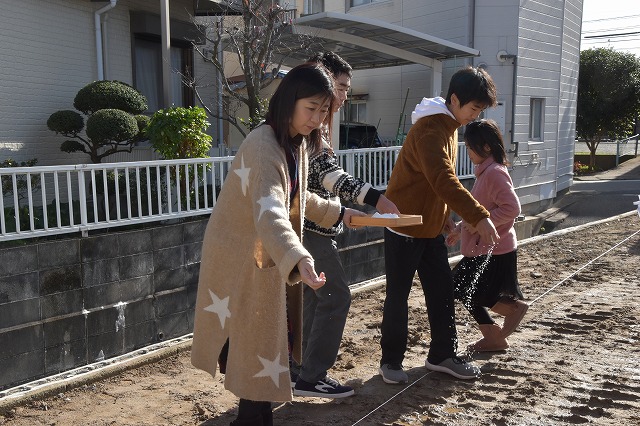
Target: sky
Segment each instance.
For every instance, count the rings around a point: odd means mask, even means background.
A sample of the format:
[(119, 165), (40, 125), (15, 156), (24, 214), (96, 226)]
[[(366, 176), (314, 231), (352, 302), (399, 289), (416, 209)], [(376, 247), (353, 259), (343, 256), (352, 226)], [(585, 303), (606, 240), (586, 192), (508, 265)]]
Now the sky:
[[(640, 56), (640, 15), (639, 0), (584, 0), (583, 7), (582, 36), (581, 50), (602, 47), (611, 47), (615, 50), (627, 52)], [(631, 34), (615, 36), (623, 33), (636, 33)], [(593, 36), (603, 36), (605, 37), (589, 38)]]

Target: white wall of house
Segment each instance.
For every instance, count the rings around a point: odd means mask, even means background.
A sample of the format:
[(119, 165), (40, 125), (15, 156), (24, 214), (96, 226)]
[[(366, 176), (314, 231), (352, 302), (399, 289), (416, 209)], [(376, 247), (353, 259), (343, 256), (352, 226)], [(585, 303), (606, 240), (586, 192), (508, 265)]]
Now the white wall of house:
[[(446, 95), (449, 79), (454, 71), (468, 64), (483, 66), (492, 76), (498, 88), (499, 108), (487, 111), (486, 116), (496, 119), (502, 127), (507, 148), (515, 152), (517, 142), (517, 157), (511, 154), (512, 176), (524, 209), (528, 213), (547, 203), (561, 191), (568, 188), (572, 181), (572, 171), (580, 37), (583, 0), (384, 0), (353, 7), (350, 0), (346, 0), (346, 13), (378, 19), (478, 49), (480, 57), (446, 60), (443, 66), (442, 96)], [(422, 97), (433, 97), (429, 83), (429, 68), (413, 65), (355, 72), (352, 84), (354, 94), (367, 94), (367, 123), (378, 125), (382, 138), (395, 138), (405, 94), (409, 90), (405, 114), (407, 125), (401, 130), (408, 131), (410, 125), (409, 114)], [(544, 104), (540, 138), (530, 138), (531, 98), (540, 100)], [(341, 4), (326, 2), (326, 10), (341, 11)]]
[[(569, 187), (572, 181), (572, 163), (575, 132), (575, 118), (579, 61), (579, 46), (582, 10), (582, 0), (567, 0), (563, 1), (525, 2), (520, 9), (518, 47), (518, 81), (516, 95), (515, 124), (515, 140), (518, 144), (519, 157), (513, 160), (514, 168), (511, 174), (520, 187), (519, 194), (522, 204), (529, 204), (555, 197), (558, 192)], [(544, 107), (542, 133), (540, 138), (530, 137), (532, 116), (531, 105), (532, 99), (542, 99)]]
[[(406, 66), (355, 71), (352, 81), (353, 95), (367, 95), (367, 122), (377, 126), (382, 139), (395, 139), (397, 132), (406, 133), (410, 126), (410, 113), (423, 97), (431, 97), (435, 95), (431, 86), (431, 69), (421, 65), (410, 65)], [(346, 13), (369, 18), (376, 19), (439, 37), (469, 47), (468, 30), (470, 24), (468, 0), (451, 0), (443, 1), (421, 0), (386, 0), (349, 8), (350, 1), (337, 3), (325, 3), (326, 10), (341, 12), (346, 8)], [(471, 62), (467, 57), (455, 60), (445, 61), (443, 65), (443, 97), (446, 93), (448, 81), (453, 71)], [(407, 91), (408, 95), (404, 115), (402, 111)], [(329, 5), (335, 5), (335, 9), (329, 9)]]
[(95, 42), (93, 20), (93, 10), (98, 5), (85, 1), (54, 0), (45, 2), (37, 0), (3, 1), (0, 17), (0, 94), (0, 159), (14, 158), (17, 162), (37, 157), (40, 164), (58, 164), (81, 158), (60, 151), (59, 146), (63, 139), (47, 129), (46, 122), (50, 114), (61, 109), (73, 109), (72, 102), (78, 90), (96, 77)]
[(559, 92), (560, 98), (558, 110), (558, 143), (556, 147), (556, 170), (557, 192), (567, 189), (571, 186), (573, 178), (573, 168), (575, 149), (577, 103), (578, 91), (578, 72), (580, 60), (580, 44), (582, 21), (583, 0), (566, 0), (563, 23), (562, 55), (560, 73)]
[[(518, 157), (512, 156), (512, 176), (523, 204), (535, 205), (551, 198), (571, 185), (581, 21), (583, 0), (383, 0), (353, 7), (350, 0), (325, 0), (325, 10), (378, 19), (478, 49), (480, 57), (446, 60), (443, 67), (442, 96), (446, 94), (449, 79), (454, 71), (467, 64), (483, 65), (496, 81), (502, 109), (487, 112), (487, 116), (497, 118), (503, 129), (507, 146), (518, 151)], [(0, 18), (0, 161), (9, 158), (21, 161), (37, 157), (41, 165), (87, 162), (86, 155), (62, 153), (59, 147), (64, 138), (46, 129), (46, 120), (53, 111), (72, 108), (73, 98), (79, 89), (97, 78), (94, 12), (106, 3), (84, 0), (6, 0)], [(379, 126), (379, 134), (386, 139), (395, 139), (399, 124), (403, 133), (410, 128), (409, 114), (421, 98), (434, 96), (430, 83), (430, 69), (420, 65), (356, 71), (352, 83), (354, 95), (368, 95), (366, 122)], [(141, 11), (159, 14), (160, 2), (148, 0), (119, 0), (115, 8), (106, 14), (105, 57), (105, 78), (133, 83), (133, 66), (130, 11)], [(530, 137), (531, 99), (538, 99), (544, 105), (539, 138)], [(191, 0), (170, 0), (171, 19), (190, 22)], [(214, 76), (210, 68), (194, 54), (194, 73), (213, 82)], [(215, 85), (210, 85), (204, 96), (214, 99), (216, 95)], [(291, 0), (301, 14), (306, 0)], [(407, 89), (409, 93), (403, 117), (401, 113)], [(516, 57), (497, 58), (500, 53)], [(107, 161), (121, 160), (115, 155)]]
[[(97, 79), (97, 68), (94, 12), (108, 3), (83, 0), (3, 0), (0, 19), (0, 94), (0, 161), (10, 158), (20, 162), (36, 157), (40, 165), (68, 164), (88, 162), (88, 156), (81, 154), (70, 154), (60, 151), (59, 147), (65, 138), (50, 131), (45, 124), (51, 113), (64, 109), (73, 109), (73, 99), (80, 88)], [(160, 14), (160, 2), (147, 0), (119, 0), (114, 8), (103, 15), (106, 20), (104, 52), (105, 60), (105, 79), (118, 80), (133, 84), (132, 47), (130, 24), (130, 11), (134, 10)], [(192, 21), (188, 11), (193, 5), (192, 0), (170, 0), (170, 18), (188, 22)], [(118, 156), (109, 157), (104, 161), (118, 161)], [(194, 64), (198, 73), (201, 64), (196, 60)]]

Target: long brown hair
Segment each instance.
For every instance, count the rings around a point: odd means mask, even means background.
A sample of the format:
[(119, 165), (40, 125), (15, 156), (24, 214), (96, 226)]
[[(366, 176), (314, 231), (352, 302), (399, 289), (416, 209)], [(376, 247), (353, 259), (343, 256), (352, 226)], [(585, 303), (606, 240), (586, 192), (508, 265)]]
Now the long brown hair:
[[(269, 103), (269, 107), (266, 116), (266, 122), (273, 127), (279, 144), (284, 147), (294, 144), (289, 135), (289, 126), (294, 114), (296, 101), (300, 99), (323, 95), (331, 99), (329, 107), (330, 112), (335, 101), (334, 96), (334, 85), (333, 80), (322, 65), (315, 63), (304, 63), (290, 70), (280, 83)], [(320, 149), (322, 145), (321, 129), (315, 129), (306, 137), (310, 152)], [(331, 128), (332, 120), (329, 113), (329, 128)]]

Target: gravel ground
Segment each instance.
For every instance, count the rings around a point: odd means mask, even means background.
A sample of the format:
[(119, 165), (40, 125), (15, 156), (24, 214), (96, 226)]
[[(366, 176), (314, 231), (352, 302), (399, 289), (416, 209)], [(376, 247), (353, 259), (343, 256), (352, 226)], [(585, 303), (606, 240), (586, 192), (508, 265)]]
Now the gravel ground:
[[(635, 212), (570, 232), (564, 231), (528, 241), (519, 248), (519, 272), (522, 289), (531, 306), (520, 328), (509, 338), (509, 350), (490, 354), (468, 354), (484, 373), (478, 380), (462, 381), (440, 373), (431, 373), (423, 367), (430, 337), (423, 297), (417, 282), (410, 296), (409, 348), (404, 364), (410, 379), (409, 385), (394, 386), (385, 384), (377, 373), (381, 315), (384, 298), (383, 288), (360, 292), (354, 298), (340, 354), (332, 375), (356, 388), (355, 396), (341, 400), (297, 398), (292, 402), (274, 406), (275, 425), (564, 425), (568, 424), (631, 425), (640, 424), (640, 260), (640, 219)], [(22, 426), (47, 425), (193, 425), (208, 426), (227, 425), (236, 416), (237, 398), (224, 389), (222, 374), (214, 378), (190, 366), (188, 349), (156, 362), (62, 392), (46, 399), (26, 400), (0, 417), (0, 425)], [(477, 329), (463, 308), (458, 307), (456, 317), (461, 350), (479, 337)]]

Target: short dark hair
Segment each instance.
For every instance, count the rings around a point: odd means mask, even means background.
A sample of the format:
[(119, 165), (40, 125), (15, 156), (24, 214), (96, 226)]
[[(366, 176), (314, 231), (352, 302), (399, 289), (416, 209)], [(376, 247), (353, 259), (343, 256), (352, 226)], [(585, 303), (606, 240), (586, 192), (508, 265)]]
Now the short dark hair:
[(490, 154), (497, 163), (507, 165), (506, 153), (504, 148), (504, 144), (501, 132), (496, 122), (490, 119), (483, 119), (467, 124), (464, 135), (464, 139), (469, 149), (484, 158), (489, 157), (484, 148), (488, 145)]
[(495, 85), (491, 77), (484, 69), (469, 66), (454, 73), (451, 79), (446, 99), (448, 105), (451, 101), (451, 97), (454, 93), (460, 102), (460, 107), (472, 101), (478, 102), (487, 107), (494, 107), (497, 103), (497, 95)]
[[(283, 79), (270, 100), (268, 110), (265, 117), (267, 123), (273, 127), (278, 143), (285, 148), (293, 143), (289, 136), (289, 126), (295, 110), (296, 101), (300, 99), (323, 95), (330, 99), (329, 112), (334, 104), (334, 85), (333, 80), (322, 65), (317, 63), (304, 63), (290, 70)], [(322, 145), (321, 130), (315, 129), (306, 137), (311, 150), (319, 149)], [(328, 114), (328, 124), (331, 129), (331, 114)]]
[(333, 51), (326, 51), (324, 52), (318, 53), (310, 58), (307, 62), (315, 62), (320, 63), (326, 67), (333, 75), (335, 78), (342, 74), (347, 74), (351, 78), (353, 69), (350, 64)]

